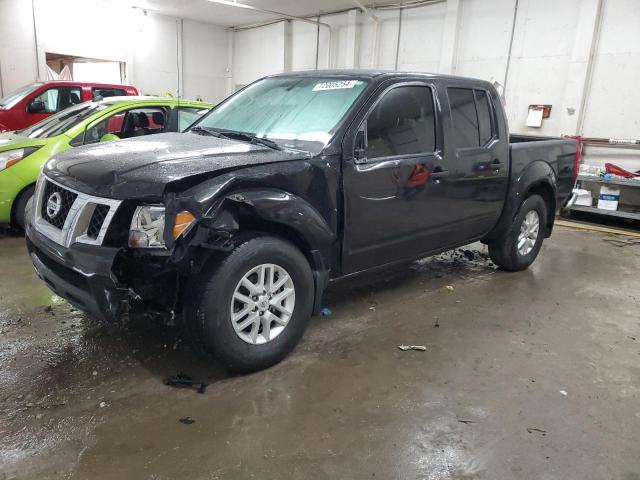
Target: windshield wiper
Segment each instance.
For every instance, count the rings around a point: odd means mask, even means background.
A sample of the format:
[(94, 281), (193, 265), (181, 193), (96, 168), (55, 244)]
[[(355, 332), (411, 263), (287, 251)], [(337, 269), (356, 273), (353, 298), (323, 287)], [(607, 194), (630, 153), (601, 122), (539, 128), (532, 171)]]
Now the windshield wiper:
[(204, 127), (198, 126), (194, 126), (193, 128), (189, 129), (189, 132), (193, 132), (199, 134), (203, 134), (216, 137), (217, 138), (221, 138), (222, 136), (219, 132)]
[(276, 150), (282, 150), (282, 147), (275, 142), (266, 138), (261, 137), (248, 133), (239, 131), (219, 129), (215, 129), (214, 131), (227, 138), (239, 140), (248, 142), (254, 144), (259, 144), (270, 148)]
[(219, 138), (226, 138), (235, 140), (246, 141), (250, 143), (263, 145), (275, 150), (282, 150), (282, 148), (274, 141), (244, 132), (211, 128), (198, 126), (195, 126), (189, 130), (198, 134), (203, 134), (213, 136)]

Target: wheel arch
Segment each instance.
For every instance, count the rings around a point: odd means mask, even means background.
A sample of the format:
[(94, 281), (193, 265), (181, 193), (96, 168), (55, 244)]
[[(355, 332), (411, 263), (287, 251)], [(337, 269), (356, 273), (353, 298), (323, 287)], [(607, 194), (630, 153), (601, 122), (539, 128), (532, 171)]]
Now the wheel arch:
[(20, 191), (14, 198), (11, 205), (10, 222), (12, 226), (16, 226), (16, 207), (21, 199), (27, 192), (31, 188), (35, 189), (36, 181), (23, 187)]
[[(298, 196), (285, 191), (268, 189), (237, 191), (227, 195), (208, 210), (198, 221), (197, 227), (184, 247), (203, 247), (212, 251), (230, 251), (247, 238), (259, 234), (266, 234), (286, 240), (298, 248), (308, 261), (314, 276), (315, 290), (314, 313), (320, 311), (322, 294), (329, 280), (330, 274), (331, 257), (335, 244), (336, 234), (323, 217), (310, 203)], [(183, 246), (177, 243), (175, 248), (180, 251)]]
[(547, 213), (545, 229), (545, 238), (548, 238), (551, 234), (553, 228), (556, 208), (556, 200), (555, 191), (547, 181), (541, 180), (531, 185), (527, 190), (523, 197), (523, 201), (533, 195), (539, 195), (544, 201), (547, 209)]
[(547, 214), (545, 233), (545, 237), (550, 237), (555, 219), (557, 188), (556, 190), (557, 178), (552, 167), (545, 160), (535, 160), (527, 165), (522, 171), (513, 175), (509, 187), (502, 213), (496, 225), (482, 240), (486, 244), (508, 233), (522, 203), (533, 194), (537, 194), (542, 197), (547, 207)]

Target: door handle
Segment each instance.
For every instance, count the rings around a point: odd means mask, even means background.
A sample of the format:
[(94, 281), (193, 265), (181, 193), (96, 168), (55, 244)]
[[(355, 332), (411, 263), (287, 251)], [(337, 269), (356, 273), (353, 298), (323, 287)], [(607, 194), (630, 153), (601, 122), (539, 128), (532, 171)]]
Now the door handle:
[(449, 176), (450, 173), (449, 170), (435, 169), (437, 170), (432, 171), (430, 175), (432, 179), (436, 179), (436, 180), (444, 177)]
[(503, 167), (503, 163), (501, 162), (497, 159), (495, 159), (491, 164), (491, 168), (498, 170)]

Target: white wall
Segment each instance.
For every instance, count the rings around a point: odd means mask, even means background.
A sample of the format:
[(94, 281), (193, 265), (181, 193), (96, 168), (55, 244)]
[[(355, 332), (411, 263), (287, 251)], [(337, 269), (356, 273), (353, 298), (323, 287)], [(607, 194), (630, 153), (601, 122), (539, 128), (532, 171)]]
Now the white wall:
[[(450, 0), (446, 2), (403, 11), (399, 45), (398, 40), (399, 10), (374, 10), (379, 20), (377, 38), (374, 48), (374, 22), (364, 13), (355, 10), (341, 14), (320, 16), (320, 21), (332, 25), (331, 42), (326, 28), (321, 27), (318, 68), (379, 68), (408, 70), (455, 74), (476, 77), (504, 84), (508, 61), (509, 65), (505, 94), (507, 115), (512, 132), (543, 135), (582, 134), (592, 137), (640, 138), (640, 116), (637, 111), (640, 100), (640, 0), (603, 0), (604, 10), (600, 40), (596, 46), (591, 86), (588, 90), (585, 108), (581, 111), (583, 93), (587, 84), (589, 59), (597, 21), (599, 0), (520, 0), (514, 28), (514, 8), (517, 0)], [(288, 43), (283, 24), (235, 33), (234, 70), (242, 79), (236, 83), (246, 84), (267, 73), (315, 68), (316, 48), (316, 27), (292, 20)], [(616, 158), (623, 167), (640, 168), (640, 156), (636, 151), (592, 149), (587, 149), (587, 161), (596, 164)], [(551, 117), (544, 120), (542, 128), (525, 127), (529, 104), (551, 104)], [(292, 58), (290, 67), (283, 61), (289, 50)], [(508, 53), (513, 29), (510, 60)]]
[(0, 0), (0, 84), (4, 95), (35, 80), (37, 76), (37, 67), (31, 4), (23, 0)]
[(228, 65), (231, 34), (223, 29), (211, 25), (188, 20), (184, 20), (183, 25), (183, 97), (191, 99), (200, 98), (218, 101), (227, 96), (228, 81), (232, 76)]
[[(217, 102), (227, 95), (229, 47), (229, 34), (223, 27), (154, 14), (131, 8), (123, 2), (100, 0), (36, 0), (34, 4), (38, 46), (37, 51), (40, 69), (40, 78), (44, 77), (46, 61), (45, 52), (64, 54), (111, 61), (126, 62), (127, 83), (137, 86), (146, 94), (171, 95)], [(31, 2), (24, 0), (0, 0), (0, 70), (4, 94), (20, 86), (38, 80)]]
[(238, 86), (247, 84), (263, 76), (275, 73), (279, 73), (285, 70), (285, 21), (258, 28), (235, 32), (233, 40), (233, 82)]
[[(380, 68), (453, 73), (505, 83), (505, 72), (509, 63), (505, 97), (510, 128), (514, 132), (552, 135), (581, 133), (593, 137), (639, 138), (640, 132), (638, 73), (640, 69), (640, 0), (520, 0), (514, 28), (513, 20), (516, 0), (455, 0), (403, 11), (398, 45), (399, 10), (374, 10), (379, 22), (374, 43), (374, 23), (369, 16), (356, 10), (319, 17), (319, 21), (332, 27), (320, 26), (319, 44), (316, 44), (317, 26), (302, 21), (283, 21), (271, 25), (230, 33), (222, 27), (134, 10), (122, 2), (102, 0), (35, 0), (39, 66), (44, 76), (45, 51), (126, 62), (128, 82), (151, 94), (169, 93), (218, 102), (239, 85), (245, 85), (262, 76), (292, 70), (307, 70), (317, 68)], [(31, 2), (26, 0), (0, 0), (0, 71), (4, 93), (36, 79), (37, 69)], [(539, 130), (525, 127), (528, 104), (553, 104), (551, 115)], [(604, 2), (600, 39), (595, 49), (591, 83), (587, 82), (589, 61), (600, 1)], [(594, 163), (606, 157), (625, 159), (638, 158), (638, 153), (615, 150), (592, 151)], [(581, 110), (583, 92), (587, 91), (585, 108)], [(508, 61), (512, 28), (511, 57)]]
[[(291, 50), (292, 70), (296, 71), (301, 70), (312, 70), (315, 68), (316, 56), (316, 39), (318, 34), (316, 25), (299, 21), (293, 21), (291, 24), (291, 36), (292, 34)], [(325, 60), (318, 58), (320, 64)], [(320, 28), (324, 31), (324, 26)]]

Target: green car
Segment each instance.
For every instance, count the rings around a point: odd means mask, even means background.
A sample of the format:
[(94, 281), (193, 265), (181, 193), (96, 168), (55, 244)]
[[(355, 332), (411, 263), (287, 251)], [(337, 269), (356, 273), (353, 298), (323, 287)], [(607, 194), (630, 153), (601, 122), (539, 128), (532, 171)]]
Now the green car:
[(0, 134), (0, 226), (11, 226), (24, 229), (24, 208), (33, 194), (35, 182), (44, 163), (54, 155), (73, 147), (164, 132), (183, 131), (211, 108), (213, 104), (158, 97), (111, 97), (100, 101), (83, 103), (64, 110), (24, 130)]

